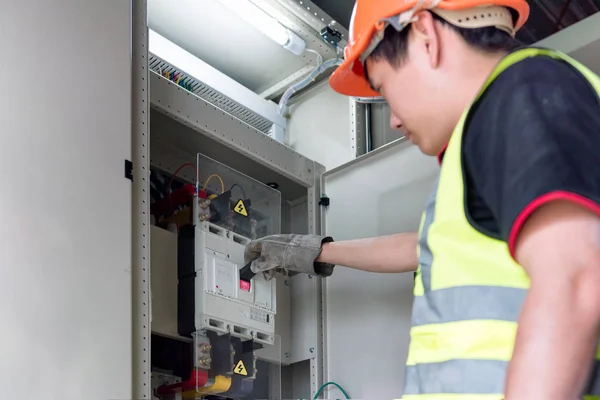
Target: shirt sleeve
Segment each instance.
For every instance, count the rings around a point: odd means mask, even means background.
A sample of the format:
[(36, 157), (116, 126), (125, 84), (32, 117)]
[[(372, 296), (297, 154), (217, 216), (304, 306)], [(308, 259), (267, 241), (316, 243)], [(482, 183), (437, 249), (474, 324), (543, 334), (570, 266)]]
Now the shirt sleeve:
[(514, 247), (520, 231), (528, 217), (542, 205), (555, 200), (565, 200), (573, 202), (600, 214), (600, 99), (590, 84), (578, 71), (566, 64), (546, 57), (522, 62), (508, 69), (498, 77), (479, 104), (469, 124), (463, 149), (470, 180), (490, 210), (498, 226), (501, 239), (507, 241), (511, 254), (514, 258)]

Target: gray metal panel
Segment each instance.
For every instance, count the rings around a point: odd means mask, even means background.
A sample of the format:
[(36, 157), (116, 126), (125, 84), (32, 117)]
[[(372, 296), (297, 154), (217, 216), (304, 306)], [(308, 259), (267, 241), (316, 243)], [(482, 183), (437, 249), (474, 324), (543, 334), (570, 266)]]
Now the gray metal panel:
[[(315, 278), (313, 281), (312, 291), (307, 292), (310, 299), (314, 299), (311, 309), (313, 314), (312, 318), (315, 322), (312, 334), (316, 336), (316, 344), (314, 350), (314, 356), (310, 361), (310, 381), (311, 397), (314, 397), (319, 388), (323, 384), (325, 366), (324, 365), (326, 349), (324, 339), (324, 306), (323, 299), (324, 287), (322, 278)], [(321, 177), (325, 171), (325, 167), (315, 162), (315, 186), (308, 191), (309, 229), (309, 234), (324, 234), (321, 229), (322, 224), (320, 200), (324, 190)], [(312, 347), (308, 352), (313, 353)]]
[[(352, 11), (356, 0), (313, 0), (321, 9), (333, 18), (336, 19), (336, 27), (349, 28)], [(295, 0), (303, 3), (305, 0)]]
[(371, 109), (371, 133), (373, 149), (376, 149), (399, 139), (404, 136), (401, 131), (391, 129), (390, 122), (391, 111), (389, 105), (386, 103), (375, 103), (370, 105)]
[[(184, 84), (189, 87), (191, 91), (199, 97), (218, 107), (251, 126), (264, 133), (268, 133), (274, 123), (231, 98), (214, 89), (208, 84), (189, 75), (157, 56), (149, 54), (149, 69), (160, 75), (167, 73), (179, 77)], [(280, 116), (282, 121), (282, 125), (285, 124), (285, 120)]]
[[(310, 387), (310, 397), (312, 398), (322, 383), (323, 375), (322, 369), (323, 363), (322, 300), (321, 296), (322, 290), (322, 279), (303, 275), (296, 275), (291, 278), (292, 353), (292, 362), (296, 363), (308, 360)], [(326, 168), (316, 162), (315, 187), (309, 188), (306, 202), (299, 202), (293, 206), (294, 213), (298, 216), (306, 215), (308, 219), (308, 225), (296, 223), (292, 224), (295, 233), (303, 233), (316, 234), (320, 233), (321, 221), (319, 201), (321, 192), (320, 183), (320, 177)]]
[(151, 313), (150, 288), (150, 219), (149, 204), (150, 184), (149, 180), (150, 166), (149, 98), (148, 93), (149, 86), (147, 8), (147, 0), (131, 0), (132, 20), (131, 42), (132, 48), (132, 84), (131, 99), (132, 113), (131, 117), (132, 135), (133, 188), (132, 193), (132, 271), (133, 289), (132, 302), (133, 351), (132, 382), (134, 399), (147, 399), (151, 398), (150, 348)]
[(366, 129), (366, 121), (365, 114), (366, 104), (357, 102), (350, 98), (350, 123), (352, 143), (352, 148), (356, 156), (359, 157), (367, 152)]
[(0, 313), (2, 324), (0, 335), (0, 395), (3, 399), (98, 400), (132, 398), (132, 234), (131, 229), (132, 183), (124, 177), (124, 161), (131, 158), (131, 96), (130, 1), (75, 2), (71, 0), (31, 0), (24, 2), (2, 2), (0, 46), (2, 54), (0, 132), (0, 178), (4, 189), (0, 198), (0, 218), (4, 224), (0, 232)]
[[(279, 189), (284, 199), (290, 201), (306, 195), (306, 186), (284, 176), (267, 166), (241, 154), (227, 143), (216, 141), (211, 137), (200, 133), (182, 122), (156, 110), (151, 110), (151, 163), (152, 167), (160, 169), (167, 172), (174, 173), (181, 164), (188, 162), (196, 163), (196, 154), (199, 152), (263, 183), (275, 182), (279, 184)], [(190, 183), (194, 183), (193, 169), (184, 169), (179, 173), (178, 177), (185, 179)]]
[(291, 310), (291, 290), (289, 280), (285, 279), (278, 279), (276, 283), (277, 305), (277, 314), (275, 320), (275, 333), (281, 339), (280, 348), (280, 359), (283, 364), (287, 364), (291, 362), (291, 350), (292, 342), (291, 321), (292, 317)]
[(151, 226), (151, 272), (152, 280), (151, 285), (152, 307), (152, 316), (151, 327), (152, 333), (174, 338), (181, 338), (178, 332), (178, 295), (177, 290), (178, 286), (177, 265), (178, 254), (177, 253), (177, 234), (167, 230), (155, 226)]
[(336, 21), (313, 2), (309, 0), (277, 0), (287, 6), (304, 20), (308, 22), (312, 27), (318, 31), (327, 26), (339, 31), (342, 35), (342, 41), (339, 46), (343, 48), (347, 42), (348, 38), (348, 30), (341, 24)]
[(316, 162), (322, 164), (328, 169), (334, 168), (355, 158), (355, 153), (352, 147), (352, 137), (350, 127), (350, 103), (348, 97), (338, 94), (325, 84), (312, 92), (311, 96), (304, 97), (290, 108), (291, 117), (289, 121), (286, 140), (293, 148)]
[(237, 151), (243, 155), (272, 169), (284, 176), (307, 187), (312, 186), (314, 178), (314, 162), (272, 139), (259, 131), (157, 74), (151, 73), (150, 82), (151, 103), (152, 107), (187, 125), (198, 132)]
[[(407, 353), (412, 299), (413, 274), (378, 274), (359, 271), (337, 266), (332, 277), (324, 280), (324, 319), (326, 344), (325, 349), (326, 360), (325, 381), (335, 381), (344, 387), (353, 398), (387, 399), (400, 397), (404, 378), (404, 365)], [(337, 241), (417, 230), (424, 205), (431, 189), (438, 170), (436, 158), (424, 157), (418, 149), (407, 142), (397, 141), (323, 175), (324, 190), (331, 199), (331, 205), (324, 213), (324, 230)], [(330, 396), (338, 393), (332, 390)], [(356, 196), (360, 192), (365, 196)]]

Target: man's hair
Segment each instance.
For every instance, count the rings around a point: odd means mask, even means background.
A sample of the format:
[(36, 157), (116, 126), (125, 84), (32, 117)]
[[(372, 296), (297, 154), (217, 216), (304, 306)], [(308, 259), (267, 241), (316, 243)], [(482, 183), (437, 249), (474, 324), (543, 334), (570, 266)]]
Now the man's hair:
[[(471, 29), (458, 27), (445, 20), (431, 11), (434, 21), (438, 21), (442, 24), (449, 27), (459, 34), (467, 44), (480, 51), (487, 53), (494, 53), (502, 51), (510, 52), (523, 45), (506, 32), (495, 27), (488, 27)], [(408, 48), (408, 38), (410, 31), (409, 27), (399, 32), (391, 26), (387, 26), (383, 39), (370, 56), (374, 61), (384, 60), (389, 62), (393, 67), (400, 67), (407, 56)]]

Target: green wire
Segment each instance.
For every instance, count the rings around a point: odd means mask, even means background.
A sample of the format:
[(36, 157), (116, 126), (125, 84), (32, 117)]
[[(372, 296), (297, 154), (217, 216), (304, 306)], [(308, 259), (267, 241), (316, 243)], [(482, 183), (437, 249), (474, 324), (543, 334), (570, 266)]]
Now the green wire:
[(327, 386), (332, 385), (336, 386), (344, 395), (346, 399), (350, 399), (350, 398), (347, 392), (338, 384), (334, 382), (327, 382), (321, 386), (317, 392), (314, 397), (315, 400), (318, 399), (319, 396)]

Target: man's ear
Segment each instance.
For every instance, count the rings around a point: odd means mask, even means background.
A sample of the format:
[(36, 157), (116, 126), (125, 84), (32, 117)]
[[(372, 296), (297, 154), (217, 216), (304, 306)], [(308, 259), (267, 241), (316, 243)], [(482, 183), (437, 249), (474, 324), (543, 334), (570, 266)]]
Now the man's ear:
[(415, 16), (415, 20), (411, 25), (412, 33), (417, 45), (424, 50), (426, 56), (431, 68), (437, 68), (439, 63), (440, 55), (440, 41), (438, 29), (438, 25), (434, 19), (430, 11), (420, 11)]

